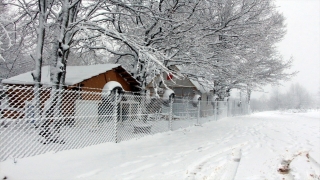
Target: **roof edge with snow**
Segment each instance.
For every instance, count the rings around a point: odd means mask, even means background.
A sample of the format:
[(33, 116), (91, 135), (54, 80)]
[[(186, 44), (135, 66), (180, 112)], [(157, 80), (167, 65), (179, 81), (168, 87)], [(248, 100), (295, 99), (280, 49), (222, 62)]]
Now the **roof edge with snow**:
[[(74, 85), (88, 79), (111, 70), (116, 69), (120, 70), (120, 73), (124, 73), (128, 79), (129, 77), (130, 79), (130, 84), (135, 85), (139, 85), (140, 83), (133, 77), (119, 64), (95, 64), (97, 65), (79, 66), (67, 66), (66, 69), (66, 74), (65, 85), (69, 86), (70, 85)], [(35, 84), (31, 75), (32, 71), (31, 71), (6, 79), (2, 80), (2, 83), (5, 84), (28, 85), (33, 85)], [(52, 84), (50, 80), (50, 66), (43, 66), (41, 76), (42, 76), (41, 80), (41, 84), (44, 85), (50, 85)]]

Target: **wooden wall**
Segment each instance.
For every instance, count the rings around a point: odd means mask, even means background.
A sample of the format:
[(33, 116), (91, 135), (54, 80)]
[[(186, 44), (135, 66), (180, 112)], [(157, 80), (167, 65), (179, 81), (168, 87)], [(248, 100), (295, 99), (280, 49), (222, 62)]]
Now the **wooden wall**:
[[(127, 81), (123, 78), (118, 73), (113, 70), (111, 70), (104, 73), (98, 75), (77, 84), (67, 87), (68, 91), (64, 91), (60, 96), (62, 96), (62, 112), (64, 116), (73, 116), (75, 112), (75, 101), (79, 99), (84, 100), (101, 100), (101, 93), (102, 89), (107, 82), (112, 81), (116, 81), (120, 83), (125, 91), (133, 91), (133, 86), (130, 86)], [(7, 91), (8, 104), (10, 108), (14, 108), (17, 110), (2, 110), (3, 117), (16, 119), (24, 117), (25, 101), (32, 101), (34, 94), (33, 90), (32, 90), (31, 86), (19, 86), (19, 88), (12, 89)], [(44, 110), (45, 103), (50, 96), (50, 89), (45, 89), (40, 92), (41, 106)], [(79, 85), (81, 88), (81, 93), (79, 93)], [(27, 87), (29, 88), (22, 88)]]
[[(81, 81), (82, 87), (83, 89), (87, 91), (92, 91), (101, 92), (101, 90), (104, 86), (107, 82), (111, 81), (115, 81), (119, 82), (122, 86), (124, 90), (128, 91), (132, 91), (132, 89), (128, 83), (117, 73), (113, 70), (109, 70), (111, 71), (107, 71), (106, 73), (100, 74), (89, 79), (85, 80), (82, 83)], [(90, 88), (96, 88), (96, 90), (90, 90)], [(100, 90), (98, 90), (99, 88)], [(86, 89), (87, 88), (89, 89)]]

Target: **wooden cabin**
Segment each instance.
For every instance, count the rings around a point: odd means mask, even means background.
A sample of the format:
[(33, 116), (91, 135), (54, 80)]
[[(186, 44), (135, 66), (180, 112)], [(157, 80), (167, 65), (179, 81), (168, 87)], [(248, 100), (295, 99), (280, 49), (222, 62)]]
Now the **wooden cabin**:
[[(75, 113), (76, 100), (91, 101), (100, 101), (102, 97), (101, 93), (105, 85), (109, 82), (115, 82), (119, 83), (124, 91), (136, 92), (140, 91), (139, 82), (134, 78), (119, 64), (97, 64), (99, 65), (77, 66), (67, 66), (66, 70), (65, 91), (61, 91), (58, 95), (62, 101), (62, 112), (64, 116), (73, 116)], [(34, 98), (33, 81), (31, 72), (27, 72), (4, 80), (2, 82), (4, 89), (6, 102), (2, 104), (1, 115), (5, 118), (16, 119), (23, 118), (27, 116), (32, 116), (32, 112), (28, 112), (28, 109), (32, 109), (31, 105), (35, 106), (31, 103)], [(41, 84), (42, 86), (38, 92), (40, 98), (42, 110), (47, 109), (46, 104), (50, 96), (51, 91), (50, 84), (50, 67), (45, 65), (42, 69), (42, 77)]]

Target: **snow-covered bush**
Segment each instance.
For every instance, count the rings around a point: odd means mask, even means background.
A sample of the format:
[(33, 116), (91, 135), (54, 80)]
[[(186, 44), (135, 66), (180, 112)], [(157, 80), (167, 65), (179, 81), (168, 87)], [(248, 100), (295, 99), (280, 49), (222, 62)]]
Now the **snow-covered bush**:
[(193, 97), (192, 101), (192, 105), (195, 107), (199, 106), (198, 105), (198, 103), (201, 99), (201, 95), (197, 94)]
[(123, 87), (122, 86), (119, 82), (115, 81), (110, 81), (104, 85), (102, 92), (103, 92), (103, 96), (106, 97), (104, 96), (109, 96), (112, 92), (116, 92), (117, 91), (119, 93), (123, 91)]
[(162, 98), (164, 105), (169, 106), (170, 102), (173, 101), (173, 100), (175, 96), (175, 94), (173, 90), (171, 89), (166, 89), (163, 94)]

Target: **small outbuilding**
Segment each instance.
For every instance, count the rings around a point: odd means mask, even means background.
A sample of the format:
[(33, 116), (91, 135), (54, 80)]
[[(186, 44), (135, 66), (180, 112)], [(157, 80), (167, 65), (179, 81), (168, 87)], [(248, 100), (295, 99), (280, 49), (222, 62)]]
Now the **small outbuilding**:
[[(161, 84), (160, 85), (157, 90), (154, 85), (153, 81), (148, 84), (146, 88), (150, 91), (151, 95), (155, 93), (157, 93), (155, 91), (161, 89), (162, 89), (162, 93), (157, 92), (158, 93), (160, 94), (164, 93), (167, 88), (173, 90), (176, 98), (184, 98), (188, 97), (189, 99), (194, 100), (194, 98), (200, 99), (204, 101), (210, 100), (213, 98), (214, 92), (214, 82), (210, 83), (207, 81), (203, 79), (194, 79), (190, 78), (185, 75), (180, 76), (182, 77), (177, 78), (171, 75), (172, 74), (163, 73), (161, 78), (158, 77), (154, 79), (161, 80), (162, 80)], [(181, 69), (181, 67), (177, 65), (175, 65), (170, 67), (170, 69), (174, 70), (176, 72), (180, 73)]]
[[(178, 103), (182, 102), (187, 99), (195, 107), (197, 107), (200, 100), (206, 103), (201, 103), (200, 107), (201, 111), (201, 116), (207, 116), (208, 112), (213, 113), (212, 108), (213, 110), (212, 104), (215, 99), (214, 92), (214, 82), (210, 82), (205, 79), (201, 78), (194, 79), (180, 73), (184, 69), (178, 65), (174, 65), (169, 68), (181, 75), (178, 78), (170, 74), (164, 73), (159, 75), (150, 82), (145, 88), (150, 91), (150, 95), (152, 96), (155, 94), (157, 94), (164, 99), (167, 93), (173, 91), (174, 95), (174, 101)], [(159, 83), (159, 81), (162, 81), (160, 85), (158, 84), (159, 87), (155, 88), (155, 83)]]

